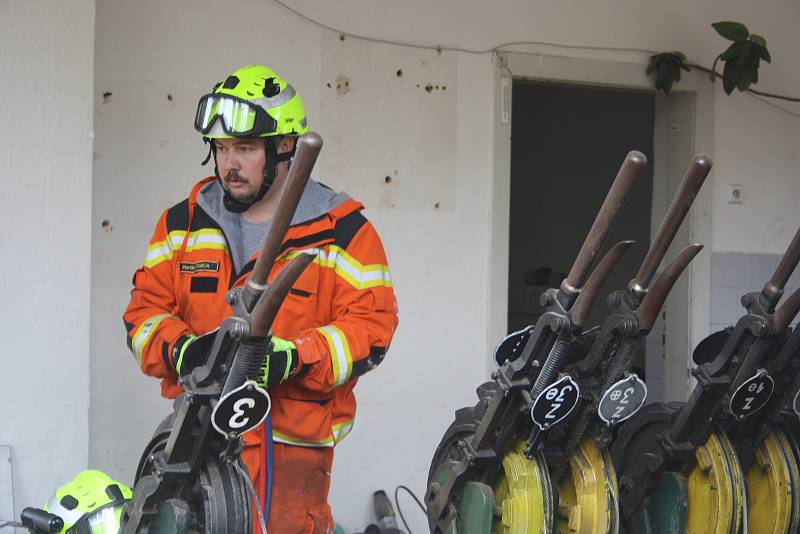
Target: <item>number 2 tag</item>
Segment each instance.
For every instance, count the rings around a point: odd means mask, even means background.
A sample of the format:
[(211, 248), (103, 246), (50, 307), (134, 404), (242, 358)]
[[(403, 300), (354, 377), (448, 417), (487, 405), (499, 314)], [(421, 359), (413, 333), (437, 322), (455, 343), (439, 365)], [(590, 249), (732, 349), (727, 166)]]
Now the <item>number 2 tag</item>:
[(261, 424), (269, 413), (271, 406), (270, 397), (266, 390), (260, 387), (253, 381), (247, 381), (242, 385), (220, 398), (212, 413), (211, 421), (214, 428), (223, 435), (227, 437), (233, 434), (237, 436), (244, 434)]
[(647, 394), (646, 384), (634, 372), (631, 375), (613, 384), (603, 395), (598, 405), (597, 411), (599, 418), (609, 425), (613, 425), (632, 417), (644, 404)]
[(542, 430), (546, 430), (560, 422), (569, 415), (578, 403), (580, 388), (569, 375), (565, 376), (553, 383), (542, 391), (535, 400), (531, 412), (531, 417), (534, 423)]

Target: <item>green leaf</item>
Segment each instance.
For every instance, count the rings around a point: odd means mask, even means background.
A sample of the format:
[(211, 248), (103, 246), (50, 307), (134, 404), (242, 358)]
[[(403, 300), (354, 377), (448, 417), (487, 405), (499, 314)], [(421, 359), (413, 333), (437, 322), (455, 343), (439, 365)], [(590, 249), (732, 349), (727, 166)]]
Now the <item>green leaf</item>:
[(656, 88), (663, 91), (667, 94), (668, 90), (664, 88), (669, 85), (669, 77), (667, 71), (665, 62), (659, 62), (657, 72), (655, 83)]
[(756, 71), (752, 65), (743, 69), (737, 82), (737, 88), (741, 91), (746, 91), (749, 87), (754, 81), (754, 76), (757, 76)]
[(659, 63), (658, 69), (658, 73), (656, 81), (656, 88), (668, 94), (672, 87), (674, 80), (674, 66), (669, 62), (663, 61)]
[(753, 42), (761, 47), (766, 47), (766, 41), (762, 36), (754, 34), (751, 34), (750, 38)]
[(756, 56), (755, 62), (750, 64), (745, 67), (743, 73), (748, 82), (750, 82), (748, 85), (749, 88), (750, 84), (758, 83), (758, 62), (759, 60)]
[(680, 81), (681, 77), (681, 73), (680, 69), (679, 64), (675, 63), (671, 63), (669, 64), (670, 68), (670, 73), (673, 78), (674, 81)]
[(744, 67), (752, 62), (756, 55), (756, 47), (752, 41), (747, 41), (743, 43), (743, 45), (739, 57), (742, 67)]
[(746, 26), (740, 23), (731, 21), (725, 21), (721, 22), (713, 23), (712, 26), (722, 37), (732, 41), (743, 41), (747, 39), (749, 35), (749, 31)]
[(771, 63), (771, 58), (770, 54), (765, 46), (757, 46), (759, 57), (768, 63)]
[(723, 88), (726, 94), (730, 95), (736, 86), (736, 68), (735, 66), (736, 60), (730, 60), (732, 61), (725, 62), (723, 72)]
[(720, 55), (720, 59), (724, 61), (728, 61), (738, 56), (745, 42), (739, 41), (732, 44)]
[(743, 45), (741, 52), (735, 66), (735, 78), (736, 86), (740, 91), (744, 91), (752, 84), (754, 76), (753, 73), (757, 68), (757, 63), (759, 60), (756, 50), (757, 45), (750, 41), (746, 41)]
[(680, 80), (681, 76), (680, 70), (683, 69), (689, 71), (689, 67), (685, 62), (686, 57), (682, 52), (673, 51), (652, 55), (646, 71), (648, 75), (656, 73), (655, 87), (667, 93), (671, 90), (673, 83)]
[(751, 80), (744, 74), (743, 74), (737, 79), (736, 84), (736, 88), (740, 90), (741, 91), (745, 91), (749, 86), (751, 82)]
[(723, 73), (723, 86), (726, 92), (730, 94), (734, 87), (742, 91), (747, 90), (753, 83), (757, 82), (758, 76), (758, 68), (760, 60), (757, 49), (758, 45), (751, 41), (744, 41), (740, 54), (731, 60), (725, 62), (725, 67)]

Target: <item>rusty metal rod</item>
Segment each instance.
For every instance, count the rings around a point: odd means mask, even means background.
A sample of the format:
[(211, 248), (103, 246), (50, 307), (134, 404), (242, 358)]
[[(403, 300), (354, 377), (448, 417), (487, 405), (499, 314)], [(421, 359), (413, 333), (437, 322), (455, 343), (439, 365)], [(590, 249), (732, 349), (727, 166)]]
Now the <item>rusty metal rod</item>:
[(774, 319), (775, 333), (785, 333), (790, 323), (796, 316), (800, 310), (800, 288), (794, 291), (774, 313)]
[(636, 180), (640, 175), (646, 164), (646, 157), (641, 152), (631, 151), (627, 155), (603, 203), (567, 276), (562, 282), (559, 289), (558, 298), (564, 308), (568, 310), (572, 307), (586, 279), (590, 269), (610, 230), (620, 210), (632, 190)]
[(667, 266), (642, 301), (636, 312), (639, 323), (640, 332), (650, 332), (657, 316), (676, 281), (688, 265), (702, 249), (704, 245), (696, 244), (690, 244), (683, 249)]
[(772, 312), (782, 296), (785, 285), (800, 260), (800, 229), (799, 227), (773, 275), (763, 288), (761, 294), (768, 304), (767, 311)]
[(707, 155), (699, 154), (694, 157), (688, 168), (675, 196), (672, 201), (657, 233), (634, 279), (630, 282), (629, 287), (638, 299), (642, 299), (647, 292), (652, 278), (665, 255), (669, 247), (713, 165), (712, 161)]
[(245, 284), (245, 303), (248, 310), (252, 310), (257, 299), (265, 289), (268, 276), (277, 257), (286, 232), (289, 226), (317, 158), (322, 147), (322, 139), (318, 134), (310, 132), (300, 137), (297, 142), (297, 149), (285, 181), (281, 189), (278, 207), (269, 229), (262, 248), (252, 272)]
[(636, 242), (632, 240), (618, 242), (609, 249), (589, 276), (585, 284), (570, 311), (570, 315), (573, 323), (578, 327), (583, 326), (599, 291), (605, 283), (610, 273), (625, 253)]
[(309, 264), (313, 261), (316, 256), (310, 253), (302, 253), (290, 261), (277, 275), (267, 289), (261, 296), (252, 311), (251, 336), (263, 336), (268, 334), (277, 313), (286, 296), (293, 285)]

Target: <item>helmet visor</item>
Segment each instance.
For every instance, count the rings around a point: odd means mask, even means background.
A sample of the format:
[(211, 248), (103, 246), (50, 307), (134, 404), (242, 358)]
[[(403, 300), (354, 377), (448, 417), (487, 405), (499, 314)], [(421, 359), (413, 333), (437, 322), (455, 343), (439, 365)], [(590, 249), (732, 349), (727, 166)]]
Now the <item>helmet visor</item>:
[(200, 99), (195, 120), (195, 130), (207, 135), (218, 121), (225, 134), (235, 137), (260, 135), (276, 132), (277, 123), (262, 108), (246, 100), (224, 94), (208, 94)]
[(95, 512), (88, 516), (88, 531), (92, 534), (118, 534), (120, 529), (120, 518), (123, 506), (124, 505), (108, 506)]

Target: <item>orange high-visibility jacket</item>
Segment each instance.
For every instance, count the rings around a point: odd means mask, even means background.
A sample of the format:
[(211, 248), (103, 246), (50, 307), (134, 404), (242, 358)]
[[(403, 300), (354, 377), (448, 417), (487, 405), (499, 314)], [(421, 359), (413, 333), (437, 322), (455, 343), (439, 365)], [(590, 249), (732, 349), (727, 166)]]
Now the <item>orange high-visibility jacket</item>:
[[(374, 227), (360, 214), (364, 206), (343, 194), (337, 194), (310, 180), (269, 277), (270, 281), (299, 251), (313, 251), (317, 256), (290, 291), (273, 324), (272, 335), (295, 341), (302, 366), (298, 374), (279, 386), (271, 388), (273, 437), (277, 442), (304, 446), (333, 447), (352, 429), (356, 406), (353, 391), (357, 378), (381, 362), (397, 325), (396, 301), (384, 251)], [(162, 395), (172, 399), (181, 392), (171, 358), (175, 343), (185, 334), (199, 335), (217, 328), (232, 311), (224, 298), (229, 289), (242, 284), (253, 268), (255, 257), (237, 259), (227, 234), (238, 230), (229, 222), (234, 215), (221, 208), (221, 184), (211, 176), (194, 185), (189, 198), (162, 213), (151, 239), (144, 264), (134, 275), (131, 299), (124, 316), (129, 345), (144, 373), (161, 378)], [(263, 440), (263, 427), (245, 434), (245, 444), (253, 447)], [(255, 479), (260, 470), (258, 454), (243, 455)]]

